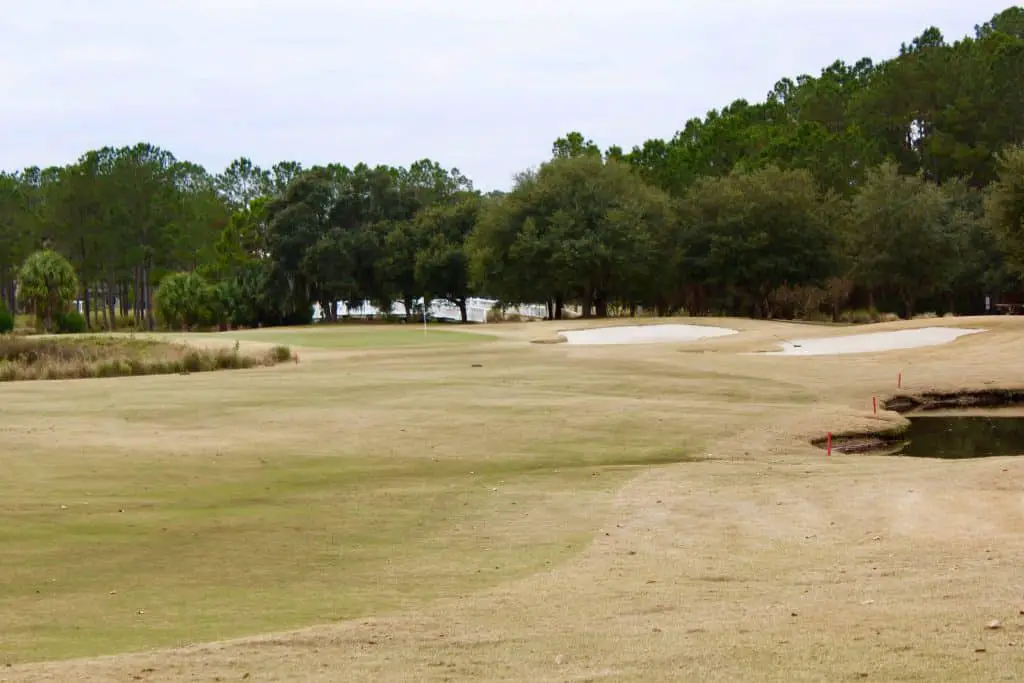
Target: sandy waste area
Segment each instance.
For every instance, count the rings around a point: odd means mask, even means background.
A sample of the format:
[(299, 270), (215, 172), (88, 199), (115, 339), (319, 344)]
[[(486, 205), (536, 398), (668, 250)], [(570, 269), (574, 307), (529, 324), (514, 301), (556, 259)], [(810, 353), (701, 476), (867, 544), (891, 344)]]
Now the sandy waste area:
[(780, 351), (766, 352), (757, 355), (807, 356), (864, 353), (932, 346), (949, 343), (963, 336), (986, 331), (981, 329), (952, 328), (944, 327), (926, 327), (926, 328), (809, 339), (796, 339), (782, 343)]
[(737, 330), (709, 326), (676, 324), (656, 325), (623, 326), (565, 331), (559, 332), (569, 344), (586, 345), (614, 345), (683, 342), (738, 334)]

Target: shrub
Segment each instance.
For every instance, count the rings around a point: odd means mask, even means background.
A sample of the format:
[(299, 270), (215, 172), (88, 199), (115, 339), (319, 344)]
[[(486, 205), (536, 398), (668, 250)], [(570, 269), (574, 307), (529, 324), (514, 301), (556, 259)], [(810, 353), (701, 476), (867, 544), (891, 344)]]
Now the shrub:
[(156, 310), (162, 321), (169, 327), (186, 330), (210, 318), (210, 305), (212, 298), (209, 286), (201, 276), (193, 271), (168, 274), (162, 280), (154, 296)]
[(119, 311), (115, 313), (112, 325), (108, 314), (105, 314), (97, 309), (98, 312), (94, 314), (94, 328), (100, 331), (118, 331), (138, 329), (144, 325), (145, 321), (144, 317), (138, 320), (135, 317), (131, 312), (126, 315), (122, 315)]
[(8, 334), (14, 331), (14, 317), (1, 302), (0, 304), (0, 334)]
[(289, 347), (285, 346), (276, 346), (271, 349), (270, 355), (273, 360), (278, 363), (282, 363), (290, 361), (294, 358)]
[(208, 316), (206, 322), (211, 325), (223, 327), (240, 324), (240, 320), (244, 318), (244, 313), (239, 310), (244, 307), (240, 304), (241, 293), (236, 281), (222, 281), (208, 288)]
[(769, 296), (769, 302), (771, 306), (772, 317), (787, 319), (802, 319), (807, 320), (817, 314), (827, 295), (824, 289), (811, 286), (799, 286), (795, 287), (783, 286), (772, 292)]
[(842, 322), (856, 324), (864, 324), (872, 322), (877, 316), (877, 312), (869, 309), (854, 309), (841, 312), (840, 319)]
[(19, 296), (21, 300), (33, 307), (37, 317), (47, 332), (52, 331), (55, 317), (66, 311), (78, 292), (79, 284), (73, 267), (63, 256), (53, 250), (43, 250), (35, 253), (28, 257), (19, 272)]
[(77, 311), (71, 311), (69, 312), (57, 314), (54, 319), (55, 331), (59, 333), (78, 334), (86, 332), (87, 326), (85, 318), (82, 314)]
[(901, 319), (898, 315), (891, 313), (881, 313), (874, 309), (852, 309), (842, 313), (839, 319), (843, 322), (855, 324), (865, 324), (881, 322), (893, 322)]
[(203, 370), (203, 356), (198, 350), (189, 350), (185, 355), (183, 359), (183, 365), (186, 372), (199, 372)]

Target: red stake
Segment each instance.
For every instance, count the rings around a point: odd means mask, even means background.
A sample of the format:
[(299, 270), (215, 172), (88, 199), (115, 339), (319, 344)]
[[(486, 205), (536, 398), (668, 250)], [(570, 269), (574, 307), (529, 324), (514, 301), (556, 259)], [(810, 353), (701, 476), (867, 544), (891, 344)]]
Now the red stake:
[(830, 458), (832, 450), (832, 433), (828, 431), (827, 436), (827, 454)]
[(877, 397), (873, 397), (873, 412), (877, 417)]
[(902, 374), (901, 370), (898, 374), (898, 388), (901, 388), (902, 384)]

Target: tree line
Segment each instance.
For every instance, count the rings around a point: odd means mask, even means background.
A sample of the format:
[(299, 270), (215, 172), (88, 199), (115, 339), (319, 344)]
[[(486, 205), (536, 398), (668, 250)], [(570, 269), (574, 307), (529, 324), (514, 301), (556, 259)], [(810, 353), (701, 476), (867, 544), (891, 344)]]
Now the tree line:
[(509, 302), (544, 302), (556, 320), (572, 304), (589, 317), (645, 310), (768, 317), (838, 317), (851, 307), (913, 314), (921, 311), (983, 313), (986, 297), (1019, 289), (1024, 261), (1024, 8), (1011, 7), (952, 44), (930, 27), (886, 62), (833, 63), (817, 75), (781, 79), (760, 103), (739, 100), (691, 121), (669, 140), (651, 139), (627, 152), (615, 145), (604, 151), (578, 131), (555, 140), (549, 160), (518, 175), (508, 192), (480, 192), (462, 172), (425, 158), (406, 167), (333, 164), (308, 168), (292, 160), (264, 169), (241, 157), (217, 175), (151, 144), (91, 151), (69, 166), (0, 173), (0, 298), (12, 310), (26, 259), (41, 250), (62, 254), (74, 269), (87, 325), (109, 327), (125, 316), (145, 325), (271, 325), (309, 322), (314, 302), (332, 319), (336, 303), (370, 301), (387, 311), (393, 303), (446, 298), (465, 310), (466, 298), (479, 294)]

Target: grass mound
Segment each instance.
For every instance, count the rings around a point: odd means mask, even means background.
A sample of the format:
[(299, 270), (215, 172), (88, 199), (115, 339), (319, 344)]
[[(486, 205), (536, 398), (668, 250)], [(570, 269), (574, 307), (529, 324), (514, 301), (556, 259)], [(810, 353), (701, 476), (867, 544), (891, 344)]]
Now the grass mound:
[(73, 379), (200, 372), (274, 365), (292, 360), (294, 356), (288, 347), (277, 346), (260, 355), (243, 354), (238, 348), (209, 350), (151, 340), (108, 337), (45, 338), (0, 337), (0, 381)]

